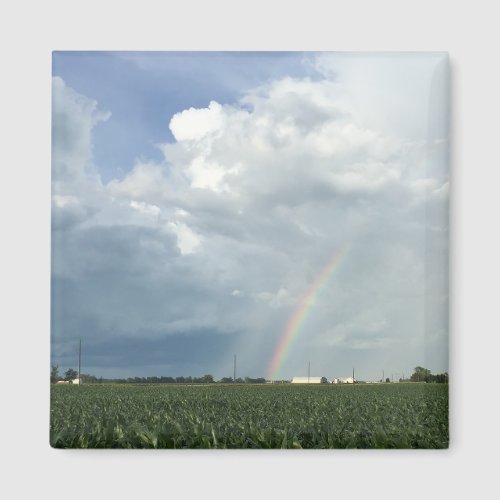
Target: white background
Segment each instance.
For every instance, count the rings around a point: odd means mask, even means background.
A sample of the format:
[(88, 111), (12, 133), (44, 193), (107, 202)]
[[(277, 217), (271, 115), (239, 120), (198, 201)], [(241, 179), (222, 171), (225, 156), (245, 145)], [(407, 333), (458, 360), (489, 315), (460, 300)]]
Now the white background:
[[(357, 0), (290, 2), (275, 0), (246, 2), (213, 0), (209, 1), (72, 2), (60, 1), (2, 3), (0, 8), (1, 92), (0, 244), (2, 389), (0, 452), (3, 464), (0, 492), (3, 498), (150, 498), (154, 496), (188, 498), (308, 498), (327, 497), (403, 499), (470, 497), (491, 498), (498, 494), (497, 477), (500, 416), (498, 410), (498, 338), (499, 226), (498, 220), (500, 83), (498, 59), (499, 33), (495, 2)], [(449, 450), (377, 451), (195, 451), (53, 450), (48, 445), (49, 408), (50, 158), (50, 96), (51, 50), (437, 50), (450, 52), (452, 76), (451, 255), (451, 341), (450, 345), (451, 409), (451, 446)]]

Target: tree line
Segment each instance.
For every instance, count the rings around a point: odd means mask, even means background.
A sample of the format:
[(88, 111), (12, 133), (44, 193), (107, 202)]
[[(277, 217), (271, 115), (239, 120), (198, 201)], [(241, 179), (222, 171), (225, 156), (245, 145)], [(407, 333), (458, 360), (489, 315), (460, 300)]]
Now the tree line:
[(165, 376), (130, 377), (126, 379), (122, 378), (114, 379), (102, 379), (102, 383), (116, 383), (149, 384), (202, 384), (207, 383), (211, 384), (215, 383), (228, 384), (236, 383), (237, 384), (266, 383), (266, 378), (260, 378), (240, 377), (235, 380), (231, 377), (224, 377), (217, 381), (211, 374), (207, 374), (200, 377), (186, 376), (176, 376), (178, 377)]
[[(223, 377), (219, 380), (215, 380), (212, 374), (206, 374), (200, 377), (184, 376), (156, 376), (140, 377), (118, 378), (106, 378), (98, 377), (88, 374), (81, 374), (80, 378), (81, 384), (98, 383), (139, 384), (197, 384), (212, 383), (230, 384), (234, 383), (239, 384), (259, 384), (266, 383), (266, 379), (262, 377), (256, 378), (244, 377), (240, 377), (235, 380), (231, 377)], [(432, 374), (430, 370), (420, 366), (414, 368), (414, 372), (409, 379), (400, 378), (398, 382), (449, 383), (449, 377), (447, 372), (439, 374)], [(77, 371), (69, 367), (60, 377), (58, 366), (51, 366), (51, 382), (65, 381), (69, 382), (79, 377)], [(385, 382), (389, 383), (390, 379), (386, 378)], [(285, 383), (289, 381), (279, 381)], [(326, 378), (323, 377), (326, 383)]]
[[(192, 384), (215, 383), (229, 384), (234, 383), (240, 384), (265, 383), (266, 379), (262, 377), (258, 378), (240, 377), (235, 380), (231, 377), (224, 377), (219, 380), (215, 380), (214, 376), (210, 374), (206, 374), (200, 377), (186, 376), (179, 376), (175, 377), (169, 376), (156, 376), (140, 377), (118, 378), (108, 378), (98, 377), (87, 374), (81, 374), (80, 378), (82, 384), (97, 383), (141, 384)], [(69, 382), (78, 378), (78, 374), (76, 370), (70, 368), (64, 372), (63, 376), (60, 376), (58, 366), (53, 365), (51, 368), (51, 382), (56, 383), (59, 381), (65, 381)]]
[(409, 379), (399, 379), (400, 382), (415, 382), (436, 383), (440, 383), (447, 384), (449, 381), (449, 377), (448, 372), (437, 374), (432, 374), (430, 370), (420, 366), (416, 366), (412, 375), (411, 375)]

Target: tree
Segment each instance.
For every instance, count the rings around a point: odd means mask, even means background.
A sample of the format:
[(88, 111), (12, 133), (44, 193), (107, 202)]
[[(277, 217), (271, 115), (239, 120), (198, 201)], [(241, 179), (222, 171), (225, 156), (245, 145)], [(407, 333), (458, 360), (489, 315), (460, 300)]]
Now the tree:
[(74, 369), (70, 368), (64, 373), (64, 380), (67, 381), (71, 381), (77, 378), (78, 376), (78, 374)]
[(386, 383), (390, 383), (390, 379), (388, 376), (385, 381)]
[(258, 378), (245, 377), (244, 380), (245, 383), (250, 384), (262, 384), (266, 382), (265, 378), (260, 377)]
[(326, 377), (321, 377), (321, 383), (324, 384), (328, 383), (328, 381)]
[(416, 366), (418, 367), (415, 367), (414, 372), (410, 377), (410, 381), (415, 382), (429, 382), (430, 380), (431, 375), (431, 371), (427, 369), (420, 366)]
[(89, 374), (81, 374), (80, 379), (81, 377), (81, 381), (83, 384), (96, 383), (97, 381), (97, 377), (94, 376)]
[(51, 383), (55, 383), (60, 380), (60, 378), (58, 370), (58, 365), (52, 365), (51, 368), (50, 379)]

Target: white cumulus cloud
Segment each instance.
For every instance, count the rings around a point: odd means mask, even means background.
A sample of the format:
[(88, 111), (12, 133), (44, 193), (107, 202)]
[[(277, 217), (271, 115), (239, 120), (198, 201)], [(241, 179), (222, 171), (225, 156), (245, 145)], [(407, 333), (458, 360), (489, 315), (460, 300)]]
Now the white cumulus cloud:
[(210, 101), (208, 108), (201, 109), (191, 108), (174, 115), (171, 120), (169, 127), (177, 141), (185, 141), (200, 140), (208, 135), (213, 134), (219, 131), (224, 127), (225, 121), (225, 117), (220, 104), (214, 101)]

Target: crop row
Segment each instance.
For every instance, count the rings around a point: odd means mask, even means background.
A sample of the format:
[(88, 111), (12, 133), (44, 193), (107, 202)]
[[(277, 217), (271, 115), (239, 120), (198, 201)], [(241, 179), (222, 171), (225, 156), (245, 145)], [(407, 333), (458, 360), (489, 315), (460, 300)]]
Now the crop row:
[(59, 448), (448, 448), (448, 385), (429, 384), (382, 384), (350, 386), (186, 386), (125, 386), (117, 385), (53, 386), (51, 392), (50, 444)]

